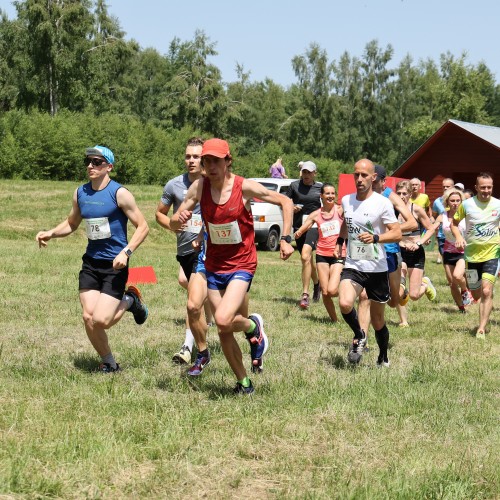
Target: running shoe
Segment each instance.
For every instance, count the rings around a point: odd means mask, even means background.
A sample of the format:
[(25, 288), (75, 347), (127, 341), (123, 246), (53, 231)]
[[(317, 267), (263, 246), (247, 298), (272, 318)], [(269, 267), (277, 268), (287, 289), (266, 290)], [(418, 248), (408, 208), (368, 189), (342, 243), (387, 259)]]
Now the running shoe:
[(251, 370), (254, 373), (261, 373), (263, 370), (263, 356), (266, 352), (269, 344), (268, 339), (264, 331), (263, 324), (264, 324), (263, 319), (259, 314), (254, 313), (248, 317), (256, 324), (256, 328), (253, 333), (247, 334), (245, 335), (250, 344), (252, 365)]
[(174, 354), (175, 355), (171, 358), (173, 362), (179, 364), (187, 364), (191, 362), (191, 352), (188, 346), (184, 345), (183, 345), (178, 353)]
[(425, 294), (427, 298), (431, 301), (435, 301), (437, 293), (436, 290), (429, 277), (425, 276), (422, 280), (422, 283), (424, 283), (428, 286), (426, 286)]
[(235, 387), (232, 391), (236, 394), (251, 395), (254, 391), (254, 387), (251, 381), (250, 380), (250, 384), (248, 387), (244, 387), (240, 382), (237, 382)]
[(377, 366), (380, 367), (388, 367), (390, 366), (390, 362), (387, 358), (385, 359), (379, 355), (379, 356), (377, 360)]
[(463, 306), (467, 306), (471, 304), (472, 300), (470, 293), (468, 290), (466, 290), (461, 294), (462, 300), (462, 304)]
[(409, 298), (409, 293), (406, 287), (406, 282), (405, 278), (402, 277), (400, 287), (404, 288), (403, 289), (403, 294), (400, 298), (399, 300), (399, 304), (400, 306), (404, 306), (408, 303), (410, 296)]
[(309, 308), (309, 294), (307, 293), (303, 293), (302, 297), (299, 304), (300, 308), (305, 310)]
[(485, 332), (481, 330), (478, 330), (476, 333), (476, 338), (481, 340), (485, 340)]
[(119, 372), (122, 370), (117, 362), (116, 368), (114, 368), (108, 363), (101, 363), (99, 366), (97, 371), (101, 373), (112, 373)]
[(146, 320), (148, 316), (148, 309), (146, 305), (142, 300), (142, 296), (138, 288), (133, 285), (129, 285), (126, 291), (125, 290), (125, 295), (132, 297), (133, 303), (129, 310), (133, 315), (135, 322), (138, 324), (143, 324)]
[(348, 354), (348, 361), (353, 364), (358, 364), (362, 357), (367, 341), (365, 332), (363, 332), (363, 339), (358, 339), (354, 338), (352, 344), (351, 348)]
[(211, 360), (210, 354), (207, 349), (207, 355), (205, 356), (199, 352), (198, 353), (194, 364), (188, 371), (188, 375), (193, 376), (198, 376), (202, 374), (203, 370), (206, 366), (210, 364)]
[(317, 284), (314, 284), (313, 291), (313, 302), (319, 302), (319, 301), (321, 297), (321, 289), (319, 281)]

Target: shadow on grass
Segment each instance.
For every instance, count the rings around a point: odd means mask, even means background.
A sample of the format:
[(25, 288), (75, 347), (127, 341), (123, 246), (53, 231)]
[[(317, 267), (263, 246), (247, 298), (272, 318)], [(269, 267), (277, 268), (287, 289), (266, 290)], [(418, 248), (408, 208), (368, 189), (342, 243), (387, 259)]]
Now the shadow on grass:
[(339, 325), (339, 321), (334, 322), (327, 316), (316, 316), (311, 314), (308, 314), (304, 315), (304, 318), (312, 322), (318, 323), (321, 324), (325, 324), (329, 325), (333, 327), (337, 327)]
[(98, 368), (100, 363), (96, 360), (95, 356), (87, 354), (79, 354), (75, 356), (72, 359), (74, 367), (81, 371), (90, 373), (95, 372)]
[(296, 299), (288, 297), (278, 297), (280, 298), (275, 298), (271, 299), (275, 302), (278, 302), (292, 305), (297, 306), (298, 310), (299, 309), (298, 304), (299, 306), (299, 301)]

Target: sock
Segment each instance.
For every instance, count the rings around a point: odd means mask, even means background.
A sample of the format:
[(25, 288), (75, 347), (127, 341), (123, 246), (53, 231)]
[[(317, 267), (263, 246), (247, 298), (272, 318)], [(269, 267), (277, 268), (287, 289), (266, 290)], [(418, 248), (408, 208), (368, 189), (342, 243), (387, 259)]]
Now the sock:
[(376, 340), (380, 350), (379, 359), (385, 361), (383, 362), (388, 362), (388, 354), (389, 332), (385, 324), (380, 330), (376, 330), (375, 333)]
[(125, 294), (122, 299), (126, 304), (126, 310), (129, 310), (132, 306), (134, 304), (134, 300), (133, 297), (127, 294)]
[(463, 306), (458, 306), (459, 310), (464, 311), (465, 311), (465, 307), (462, 305)]
[(239, 381), (238, 381), (242, 386), (246, 388), (250, 386), (250, 380), (248, 376), (245, 377), (245, 378)]
[(117, 364), (111, 352), (110, 353), (106, 355), (101, 357), (102, 362), (105, 363), (109, 364), (112, 368), (116, 369), (117, 365)]
[(353, 308), (350, 312), (346, 314), (342, 313), (344, 319), (354, 333), (354, 337), (358, 340), (364, 338), (364, 332), (361, 330), (356, 310)]
[(191, 352), (193, 351), (194, 339), (193, 335), (190, 329), (188, 328), (185, 333), (185, 340), (183, 345), (187, 346)]
[(209, 351), (207, 347), (205, 350), (201, 351), (200, 350), (198, 354), (204, 357), (209, 357)]
[(249, 319), (250, 323), (250, 326), (248, 330), (244, 332), (247, 334), (251, 334), (254, 333), (255, 330), (257, 325), (256, 324), (253, 320)]

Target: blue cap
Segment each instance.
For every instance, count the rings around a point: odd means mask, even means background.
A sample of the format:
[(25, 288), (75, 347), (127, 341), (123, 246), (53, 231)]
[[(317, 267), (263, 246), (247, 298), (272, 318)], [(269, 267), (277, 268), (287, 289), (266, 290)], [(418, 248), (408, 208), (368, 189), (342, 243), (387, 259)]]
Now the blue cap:
[(109, 164), (114, 164), (114, 155), (112, 151), (108, 148), (103, 146), (97, 145), (92, 148), (87, 148), (86, 151), (86, 156), (96, 155), (104, 157)]

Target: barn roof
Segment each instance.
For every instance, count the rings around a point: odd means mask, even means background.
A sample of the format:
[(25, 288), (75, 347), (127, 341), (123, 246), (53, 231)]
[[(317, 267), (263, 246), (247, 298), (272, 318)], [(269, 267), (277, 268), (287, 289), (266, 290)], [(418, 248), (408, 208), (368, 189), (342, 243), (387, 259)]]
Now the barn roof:
[(398, 176), (404, 176), (403, 173), (425, 153), (444, 135), (451, 129), (457, 127), (470, 134), (484, 141), (495, 148), (500, 150), (500, 128), (486, 125), (477, 124), (455, 120), (448, 120), (404, 162), (394, 171), (393, 175)]

